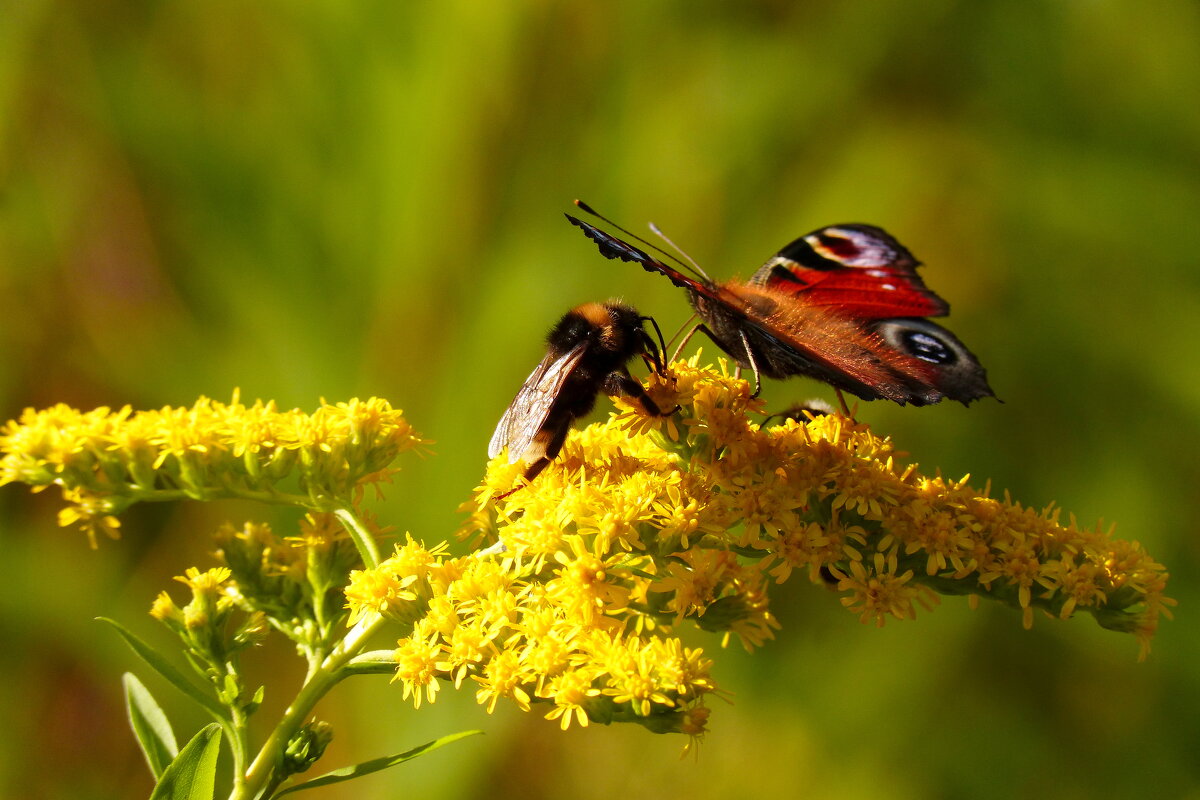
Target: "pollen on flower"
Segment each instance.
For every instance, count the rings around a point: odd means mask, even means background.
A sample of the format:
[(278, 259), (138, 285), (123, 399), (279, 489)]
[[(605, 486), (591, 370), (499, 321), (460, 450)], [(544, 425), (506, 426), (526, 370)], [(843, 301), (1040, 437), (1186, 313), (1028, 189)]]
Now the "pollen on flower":
[(183, 583), (192, 589), (194, 593), (207, 593), (214, 594), (219, 593), (223, 588), (223, 584), (231, 577), (231, 571), (224, 567), (213, 568), (202, 572), (197, 568), (193, 567), (187, 569), (184, 576), (178, 576), (176, 580)]
[(503, 651), (489, 660), (480, 675), (474, 677), (480, 685), (477, 691), (477, 699), (482, 704), (486, 703), (488, 714), (493, 713), (498, 700), (506, 697), (512, 700), (524, 711), (528, 711), (531, 698), (525, 687), (531, 675), (527, 669), (523, 667), (516, 653), (509, 651)]
[(58, 522), (61, 528), (76, 525), (85, 533), (92, 549), (98, 548), (98, 534), (114, 540), (119, 538), (120, 520), (111, 513), (115, 505), (109, 498), (91, 494), (83, 490), (75, 489), (63, 489), (64, 500), (73, 504), (60, 510), (58, 514)]
[(166, 591), (162, 591), (155, 599), (152, 605), (150, 613), (152, 617), (164, 622), (172, 619), (182, 625), (183, 617), (181, 611)]
[(438, 660), (440, 649), (436, 643), (425, 639), (411, 637), (401, 640), (395, 654), (397, 666), (394, 678), (403, 684), (403, 699), (411, 699), (416, 708), (420, 708), (423, 700), (433, 703), (440, 687), (437, 679), (441, 670)]
[(539, 691), (539, 696), (551, 700), (555, 705), (544, 717), (549, 720), (559, 719), (561, 730), (567, 730), (573, 720), (581, 727), (586, 727), (589, 723), (587, 708), (601, 692), (593, 683), (593, 677), (582, 671), (571, 671), (553, 677), (543, 691)]
[(419, 580), (417, 575), (402, 575), (392, 569), (391, 564), (370, 570), (356, 570), (350, 573), (350, 582), (346, 589), (347, 605), (351, 610), (351, 622), (355, 622), (368, 612), (400, 618), (407, 617), (403, 612), (417, 597), (417, 593), (409, 588)]
[(904, 619), (915, 618), (913, 603), (921, 589), (920, 585), (909, 585), (914, 573), (910, 570), (897, 574), (895, 559), (888, 559), (882, 553), (877, 553), (869, 566), (858, 560), (850, 561), (848, 573), (830, 570), (839, 581), (837, 589), (850, 592), (849, 596), (842, 599), (842, 604), (858, 615), (863, 623), (873, 622), (881, 628), (889, 616)]

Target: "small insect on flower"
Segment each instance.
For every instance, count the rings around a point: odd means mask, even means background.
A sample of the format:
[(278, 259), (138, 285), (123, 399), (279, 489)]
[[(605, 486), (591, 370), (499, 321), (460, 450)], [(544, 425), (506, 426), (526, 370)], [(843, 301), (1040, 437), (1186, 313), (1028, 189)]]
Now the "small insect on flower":
[[(610, 301), (580, 305), (564, 315), (547, 336), (548, 352), (527, 379), (497, 425), (489, 446), (489, 457), (496, 458), (507, 446), (509, 463), (524, 462), (529, 465), (523, 474), (527, 482), (533, 480), (560, 452), (573, 421), (590, 412), (600, 391), (612, 395), (631, 396), (639, 401), (648, 414), (665, 416), (640, 383), (631, 376), (626, 365), (633, 356), (641, 356), (649, 368), (662, 375), (666, 371), (661, 357), (662, 335), (653, 319), (622, 303)], [(648, 321), (654, 326), (660, 342), (655, 343), (642, 325)]]
[(827, 402), (819, 398), (813, 398), (806, 401), (796, 403), (784, 410), (771, 414), (765, 418), (762, 424), (764, 428), (773, 420), (777, 418), (785, 422), (789, 419), (799, 424), (804, 424), (814, 418), (834, 413), (834, 407)]

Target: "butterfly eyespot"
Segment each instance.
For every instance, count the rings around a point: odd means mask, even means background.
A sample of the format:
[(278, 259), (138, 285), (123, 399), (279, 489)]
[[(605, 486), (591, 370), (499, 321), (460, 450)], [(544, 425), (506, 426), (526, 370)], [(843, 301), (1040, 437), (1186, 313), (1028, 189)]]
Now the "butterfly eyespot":
[(957, 354), (942, 341), (927, 333), (913, 330), (901, 332), (900, 338), (905, 350), (911, 355), (922, 360), (941, 365), (954, 364), (958, 359)]

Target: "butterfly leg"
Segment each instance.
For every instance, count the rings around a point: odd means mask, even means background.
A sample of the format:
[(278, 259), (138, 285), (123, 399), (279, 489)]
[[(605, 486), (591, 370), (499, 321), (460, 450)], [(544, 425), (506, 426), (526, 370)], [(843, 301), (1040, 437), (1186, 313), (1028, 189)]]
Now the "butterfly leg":
[(835, 390), (843, 415), (848, 418), (852, 418), (851, 413), (841, 389), (835, 387)]
[(685, 334), (680, 342), (673, 352), (670, 360), (673, 362), (679, 360), (679, 355), (695, 333), (702, 330), (711, 338), (711, 334), (703, 324), (694, 326)]
[(751, 400), (757, 398), (761, 391), (761, 378), (759, 369), (755, 359), (747, 337), (744, 331), (739, 330), (738, 332), (743, 346), (745, 355), (754, 374), (755, 382), (755, 389), (751, 396)]
[(741, 354), (735, 353), (728, 349), (712, 332), (706, 325), (700, 324), (691, 330), (681, 344), (680, 349), (698, 330), (706, 335), (724, 352), (731, 356), (737, 364), (737, 370), (735, 374), (740, 377), (741, 363), (743, 355), (754, 373), (755, 383), (755, 389), (750, 399), (757, 398), (761, 391), (761, 374), (747, 337), (744, 331), (738, 331), (743, 350)]

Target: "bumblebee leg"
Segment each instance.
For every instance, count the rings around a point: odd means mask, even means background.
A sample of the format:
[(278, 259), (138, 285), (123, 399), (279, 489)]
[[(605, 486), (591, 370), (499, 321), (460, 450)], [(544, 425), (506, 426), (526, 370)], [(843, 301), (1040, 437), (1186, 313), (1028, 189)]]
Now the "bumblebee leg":
[(522, 476), (524, 480), (512, 489), (498, 496), (496, 500), (502, 500), (532, 482), (557, 456), (561, 450), (571, 426), (574, 417), (566, 416), (556, 420), (552, 418), (535, 436), (533, 441), (537, 444), (544, 444), (541, 455), (529, 462)]
[(606, 376), (603, 385), (604, 391), (610, 395), (632, 397), (639, 401), (645, 411), (652, 416), (666, 416), (646, 391), (640, 382), (636, 380), (625, 370), (614, 370)]
[(666, 356), (666, 346), (659, 325), (653, 317), (640, 317), (643, 323), (647, 321), (653, 326), (658, 338), (657, 344), (643, 328), (641, 332), (644, 348), (642, 355), (648, 366), (660, 375), (666, 375), (666, 365), (663, 360)]
[(542, 457), (531, 463), (527, 468), (523, 474), (524, 480), (528, 483), (532, 482), (551, 462), (552, 459), (548, 457)]
[[(511, 489), (495, 497), (496, 501), (503, 500), (523, 488), (527, 487), (551, 462), (552, 458), (544, 455), (529, 463), (522, 476), (524, 479)], [(561, 448), (561, 441), (558, 446)]]

